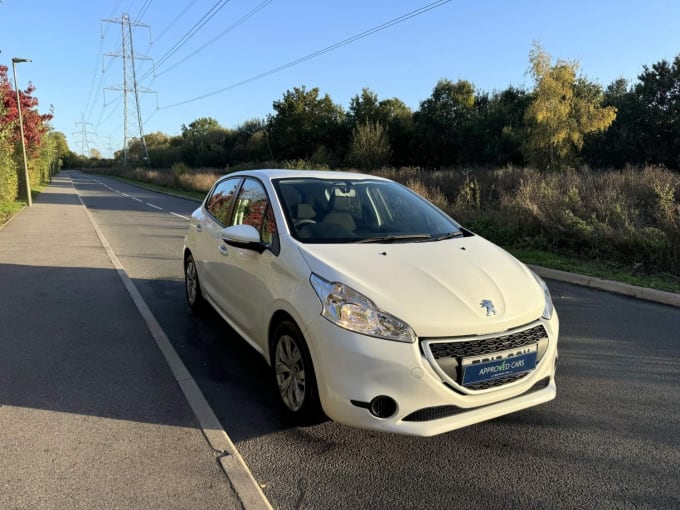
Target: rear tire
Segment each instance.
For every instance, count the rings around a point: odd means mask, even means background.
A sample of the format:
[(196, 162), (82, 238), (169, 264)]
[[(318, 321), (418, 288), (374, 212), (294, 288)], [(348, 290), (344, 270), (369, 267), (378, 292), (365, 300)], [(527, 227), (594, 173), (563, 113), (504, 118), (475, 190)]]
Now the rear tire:
[(190, 308), (195, 312), (201, 312), (205, 307), (205, 301), (203, 297), (202, 291), (195, 262), (192, 255), (189, 253), (185, 259), (184, 266), (185, 294)]
[(293, 418), (298, 424), (310, 424), (317, 423), (322, 420), (323, 416), (319, 399), (318, 390), (314, 369), (308, 349), (299, 328), (291, 321), (284, 321), (275, 328), (272, 345), (272, 367), (279, 396), (287, 414)]

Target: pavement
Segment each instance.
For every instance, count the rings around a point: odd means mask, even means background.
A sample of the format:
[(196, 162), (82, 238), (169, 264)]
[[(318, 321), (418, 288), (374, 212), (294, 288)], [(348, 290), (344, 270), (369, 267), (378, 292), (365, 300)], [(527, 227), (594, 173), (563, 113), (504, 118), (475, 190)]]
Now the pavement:
[(229, 439), (220, 426), (178, 358), (162, 344), (162, 332), (155, 331), (153, 318), (146, 315), (134, 288), (79, 199), (67, 172), (62, 172), (30, 206), (0, 228), (0, 458), (0, 509), (102, 508), (211, 508), (232, 509), (270, 508)]

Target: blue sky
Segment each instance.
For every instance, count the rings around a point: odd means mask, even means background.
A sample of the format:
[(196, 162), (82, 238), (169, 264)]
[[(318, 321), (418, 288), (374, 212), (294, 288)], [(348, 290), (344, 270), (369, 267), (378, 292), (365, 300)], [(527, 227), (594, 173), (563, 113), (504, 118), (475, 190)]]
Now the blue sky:
[[(362, 87), (369, 87), (382, 99), (397, 97), (414, 110), (428, 97), (439, 78), (470, 80), (481, 91), (503, 90), (511, 85), (531, 89), (532, 83), (526, 72), (533, 41), (539, 41), (552, 57), (579, 61), (583, 75), (605, 86), (620, 77), (635, 81), (644, 64), (650, 65), (662, 59), (671, 60), (680, 53), (680, 3), (676, 0), (575, 0), (560, 2), (533, 0), (495, 1), (449, 1), (397, 24), (279, 72), (240, 85), (238, 84), (434, 3), (433, 0), (101, 0), (0, 0), (0, 64), (11, 66), (11, 57), (31, 58), (32, 62), (16, 66), (20, 88), (33, 81), (42, 113), (54, 106), (53, 128), (66, 134), (71, 150), (81, 153), (83, 121), (89, 145), (107, 155), (123, 146), (122, 59), (103, 55), (121, 51), (121, 24), (101, 22), (128, 14), (130, 19), (151, 28), (135, 27), (133, 39), (139, 87), (155, 93), (139, 93), (144, 133), (161, 131), (172, 136), (180, 133), (181, 125), (210, 115), (225, 127), (234, 128), (250, 118), (264, 118), (272, 112), (272, 102), (281, 98), (284, 92), (297, 86), (317, 87), (345, 108)], [(139, 133), (133, 94), (129, 94), (129, 137)], [(187, 40), (187, 36), (208, 12), (215, 15)], [(163, 56), (184, 40), (175, 54), (162, 63)], [(193, 99), (226, 88), (223, 92), (198, 100)], [(153, 77), (152, 61), (158, 66)]]

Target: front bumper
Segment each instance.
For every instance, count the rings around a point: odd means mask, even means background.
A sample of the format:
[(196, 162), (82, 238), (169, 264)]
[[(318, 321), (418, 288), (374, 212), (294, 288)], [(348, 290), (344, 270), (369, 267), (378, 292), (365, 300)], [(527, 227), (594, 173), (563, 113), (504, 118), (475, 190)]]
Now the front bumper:
[[(555, 312), (552, 319), (537, 321), (518, 330), (542, 324), (548, 336), (547, 345), (535, 369), (523, 377), (510, 383), (481, 391), (468, 391), (452, 383), (425, 354), (420, 342), (409, 344), (369, 337), (341, 329), (320, 316), (311, 321), (304, 332), (314, 363), (322, 406), (329, 418), (341, 423), (371, 429), (421, 436), (431, 436), (491, 419), (552, 400), (556, 395), (555, 375), (559, 329), (559, 319)], [(396, 402), (396, 411), (386, 418), (379, 418), (369, 411), (369, 403), (378, 396), (388, 396)]]

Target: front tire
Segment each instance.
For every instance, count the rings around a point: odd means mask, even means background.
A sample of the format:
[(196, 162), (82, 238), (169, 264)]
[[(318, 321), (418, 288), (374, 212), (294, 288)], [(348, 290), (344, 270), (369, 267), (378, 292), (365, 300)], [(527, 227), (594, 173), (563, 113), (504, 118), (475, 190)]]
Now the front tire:
[(296, 422), (307, 424), (318, 422), (322, 417), (317, 384), (311, 357), (303, 337), (297, 326), (292, 321), (285, 321), (278, 325), (274, 332), (272, 348), (272, 366), (279, 395), (286, 411)]
[(205, 304), (199, 279), (196, 265), (192, 255), (188, 254), (185, 260), (184, 266), (185, 284), (185, 294), (190, 308), (195, 312), (200, 312), (205, 308)]

